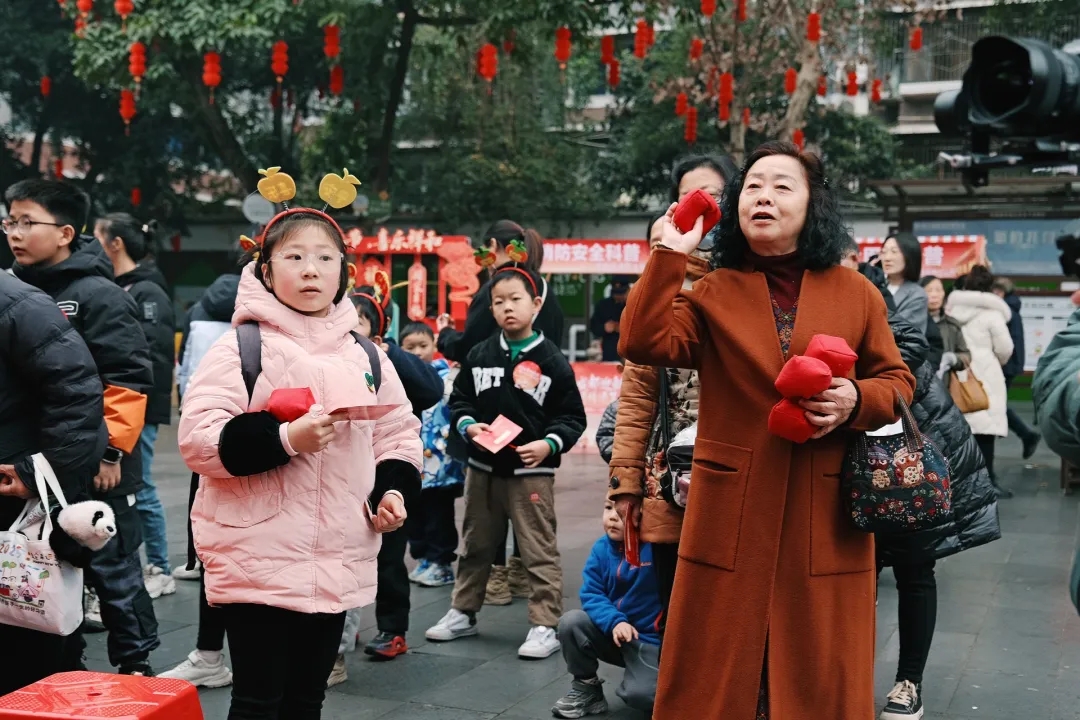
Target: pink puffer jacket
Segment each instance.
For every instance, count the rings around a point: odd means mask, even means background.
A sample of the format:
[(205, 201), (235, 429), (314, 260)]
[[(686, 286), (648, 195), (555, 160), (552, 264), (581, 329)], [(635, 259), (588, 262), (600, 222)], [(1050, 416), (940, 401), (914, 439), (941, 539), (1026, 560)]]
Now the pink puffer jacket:
[(396, 458), (420, 468), (423, 456), (418, 424), (393, 365), (381, 351), (382, 379), (378, 397), (364, 380), (370, 367), (367, 355), (350, 334), (357, 324), (357, 315), (349, 300), (334, 306), (326, 318), (307, 317), (281, 304), (255, 277), (250, 264), (243, 271), (232, 325), (254, 320), (261, 324), (262, 370), (254, 388), (250, 411), (264, 410), (273, 389), (308, 387), (327, 411), (350, 406), (379, 404), (398, 406), (378, 421), (337, 422), (335, 439), (321, 453), (296, 455), (280, 468), (252, 477), (232, 477), (222, 466), (217, 446), (226, 422), (249, 409), (235, 333), (227, 331), (206, 354), (187, 388), (178, 434), (181, 453), (189, 468), (203, 476), (191, 515), (195, 547), (206, 569), (206, 595), (211, 604), (248, 603), (268, 605), (308, 613), (335, 613), (374, 602), (376, 586), (376, 559), (381, 543), (363, 508), (374, 484), (376, 464)]

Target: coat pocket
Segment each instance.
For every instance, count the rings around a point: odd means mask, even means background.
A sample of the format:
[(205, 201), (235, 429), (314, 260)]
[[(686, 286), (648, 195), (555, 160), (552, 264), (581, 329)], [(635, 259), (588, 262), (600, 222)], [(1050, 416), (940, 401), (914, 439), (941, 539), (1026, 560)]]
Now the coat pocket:
[(810, 537), (810, 573), (814, 576), (821, 576), (865, 572), (875, 569), (873, 536), (857, 529), (846, 512), (844, 499), (841, 495), (840, 459), (832, 453), (814, 452), (812, 459)]
[(703, 439), (699, 436), (696, 442), (691, 481), (679, 550), (680, 556), (688, 560), (728, 570), (735, 571), (746, 494), (750, 472), (752, 456), (751, 450), (720, 442)]
[(248, 528), (272, 518), (282, 512), (283, 494), (276, 492), (271, 492), (244, 496), (237, 499), (219, 503), (214, 512), (214, 520), (221, 525), (238, 528)]

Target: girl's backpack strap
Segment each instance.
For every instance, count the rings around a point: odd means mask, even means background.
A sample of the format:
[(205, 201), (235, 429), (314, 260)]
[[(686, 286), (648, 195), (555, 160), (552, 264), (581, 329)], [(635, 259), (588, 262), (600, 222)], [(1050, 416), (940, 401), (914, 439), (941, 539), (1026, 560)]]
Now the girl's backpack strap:
[(354, 331), (351, 333), (355, 340), (364, 350), (368, 357), (375, 390), (377, 393), (381, 386), (381, 379), (382, 375), (381, 362), (376, 346), (372, 340)]
[(241, 366), (241, 370), (250, 403), (256, 381), (261, 373), (261, 335), (258, 323), (249, 321), (238, 325), (236, 329), (237, 340)]

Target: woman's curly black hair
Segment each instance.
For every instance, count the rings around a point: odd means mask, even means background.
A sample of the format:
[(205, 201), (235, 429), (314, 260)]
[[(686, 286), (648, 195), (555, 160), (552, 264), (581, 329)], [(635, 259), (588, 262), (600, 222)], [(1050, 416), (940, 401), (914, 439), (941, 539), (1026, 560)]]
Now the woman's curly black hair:
[(806, 173), (810, 194), (805, 221), (797, 243), (797, 251), (805, 268), (809, 270), (822, 270), (839, 265), (844, 250), (852, 240), (851, 230), (844, 224), (836, 195), (826, 182), (823, 163), (817, 155), (801, 151), (790, 142), (770, 141), (761, 145), (750, 154), (738, 176), (725, 186), (721, 203), (722, 215), (711, 262), (713, 268), (742, 268), (745, 264), (749, 245), (740, 225), (738, 206), (746, 175), (756, 162), (768, 156), (785, 155), (797, 159)]

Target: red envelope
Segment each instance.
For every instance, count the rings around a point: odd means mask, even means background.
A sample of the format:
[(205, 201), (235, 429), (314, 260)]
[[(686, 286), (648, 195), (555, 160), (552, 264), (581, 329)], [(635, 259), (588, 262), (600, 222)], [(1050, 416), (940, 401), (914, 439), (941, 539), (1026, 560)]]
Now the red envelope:
[(317, 403), (310, 388), (303, 388), (282, 388), (276, 389), (271, 393), (266, 409), (277, 419), (282, 422), (292, 422), (307, 414), (312, 405)]
[(828, 365), (834, 377), (841, 378), (846, 377), (856, 363), (858, 356), (850, 347), (844, 339), (838, 337), (819, 334), (813, 336), (807, 348), (806, 356), (822, 360)]
[(721, 212), (714, 198), (702, 189), (698, 189), (688, 195), (680, 201), (672, 218), (673, 223), (678, 230), (683, 233), (689, 232), (693, 228), (698, 217), (704, 217), (702, 231), (703, 236), (709, 232), (720, 220)]
[(473, 442), (492, 453), (496, 454), (509, 445), (522, 431), (522, 427), (514, 423), (504, 416), (500, 415), (490, 424), (489, 430), (480, 433), (473, 438)]
[(377, 420), (400, 406), (392, 405), (371, 405), (367, 406), (355, 406), (340, 408), (331, 412), (331, 416), (339, 413), (346, 414), (348, 420), (369, 421)]

